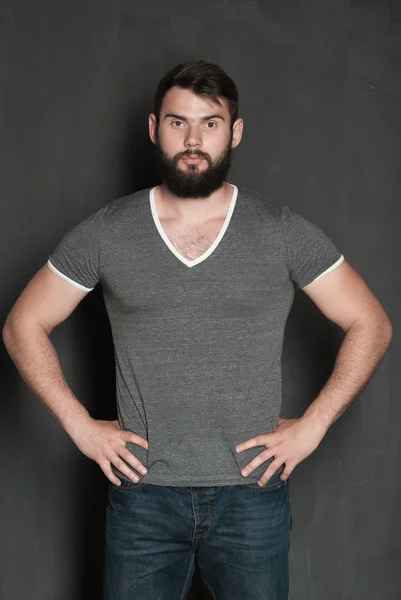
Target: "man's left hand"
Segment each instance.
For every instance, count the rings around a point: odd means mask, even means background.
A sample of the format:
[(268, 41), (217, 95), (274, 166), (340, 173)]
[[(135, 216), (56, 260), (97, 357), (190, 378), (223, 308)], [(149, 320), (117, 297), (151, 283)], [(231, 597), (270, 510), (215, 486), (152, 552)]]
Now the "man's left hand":
[(258, 435), (238, 445), (239, 452), (257, 446), (266, 445), (266, 450), (258, 454), (241, 472), (244, 476), (248, 475), (262, 463), (273, 457), (274, 459), (257, 483), (262, 486), (266, 484), (274, 473), (285, 463), (285, 467), (281, 475), (281, 480), (286, 480), (290, 475), (296, 466), (312, 453), (318, 447), (326, 432), (322, 426), (304, 417), (295, 419), (279, 419), (276, 430), (270, 433)]

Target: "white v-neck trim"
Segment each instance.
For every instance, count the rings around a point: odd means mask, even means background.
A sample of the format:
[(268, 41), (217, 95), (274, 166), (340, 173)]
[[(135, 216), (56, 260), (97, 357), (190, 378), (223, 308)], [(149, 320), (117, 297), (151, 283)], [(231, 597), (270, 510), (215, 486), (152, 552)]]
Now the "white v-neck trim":
[(233, 195), (222, 227), (218, 235), (208, 250), (195, 259), (193, 260), (189, 260), (179, 253), (175, 246), (171, 243), (162, 226), (158, 215), (155, 202), (154, 191), (158, 186), (153, 187), (149, 192), (150, 206), (153, 219), (156, 227), (161, 237), (167, 246), (176, 257), (177, 258), (188, 267), (192, 267), (202, 262), (212, 254), (222, 239), (228, 227), (236, 204), (238, 193), (238, 188), (234, 184), (230, 184), (233, 188)]

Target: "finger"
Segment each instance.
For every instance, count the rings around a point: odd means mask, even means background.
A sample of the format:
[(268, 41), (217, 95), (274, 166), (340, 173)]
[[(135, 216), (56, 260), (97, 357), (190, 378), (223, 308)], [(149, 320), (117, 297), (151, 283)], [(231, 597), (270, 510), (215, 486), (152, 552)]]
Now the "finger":
[(135, 456), (125, 447), (118, 451), (118, 452), (121, 457), (133, 467), (144, 474), (147, 472), (147, 469), (139, 459)]
[(241, 473), (245, 476), (247, 476), (253, 471), (261, 464), (274, 456), (274, 450), (269, 450), (263, 451), (249, 463), (242, 469)]
[(285, 461), (281, 458), (276, 458), (269, 466), (268, 468), (259, 480), (259, 484), (263, 486), (267, 483), (270, 479), (282, 465)]
[(237, 445), (236, 448), (237, 454), (247, 449), (257, 446), (270, 445), (274, 442), (275, 438), (275, 433), (269, 433), (267, 434), (262, 434), (248, 440)]
[(137, 434), (134, 433), (129, 431), (124, 431), (122, 437), (125, 442), (129, 442), (137, 444), (146, 449), (148, 449), (148, 441)]
[(288, 464), (285, 464), (285, 468), (282, 473), (280, 477), (283, 481), (287, 480), (294, 469), (296, 465), (292, 466)]
[(121, 484), (121, 481), (114, 474), (111, 468), (110, 461), (106, 460), (101, 463), (99, 463), (99, 465), (106, 476), (112, 483), (118, 486), (122, 485)]
[(127, 466), (125, 462), (116, 454), (114, 456), (110, 458), (110, 460), (114, 466), (120, 470), (123, 473), (130, 479), (134, 481), (139, 481), (139, 476)]

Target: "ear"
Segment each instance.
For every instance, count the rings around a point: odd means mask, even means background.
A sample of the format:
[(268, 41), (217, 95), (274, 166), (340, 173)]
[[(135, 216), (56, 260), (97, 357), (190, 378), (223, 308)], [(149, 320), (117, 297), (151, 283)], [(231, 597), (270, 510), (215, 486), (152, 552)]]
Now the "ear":
[(233, 129), (232, 148), (235, 148), (240, 142), (242, 138), (243, 128), (243, 120), (244, 119), (240, 118), (234, 122), (233, 127)]
[(149, 126), (149, 136), (153, 144), (156, 144), (157, 121), (155, 114), (151, 113), (149, 116), (148, 120)]

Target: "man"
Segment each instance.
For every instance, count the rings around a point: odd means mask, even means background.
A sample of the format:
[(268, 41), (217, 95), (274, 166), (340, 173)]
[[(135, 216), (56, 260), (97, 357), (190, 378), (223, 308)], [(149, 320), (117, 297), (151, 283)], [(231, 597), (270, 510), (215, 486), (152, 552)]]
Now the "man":
[[(329, 428), (367, 384), (392, 339), (391, 324), (378, 300), (324, 232), (285, 206), (280, 208), (262, 194), (226, 182), (232, 150), (241, 142), (243, 122), (238, 116), (238, 96), (235, 84), (218, 66), (199, 60), (177, 65), (159, 83), (149, 124), (150, 138), (156, 147), (157, 169), (163, 184), (114, 200), (68, 232), (16, 302), (3, 329), (4, 341), (21, 375), (86, 456), (96, 461), (110, 482), (106, 520), (105, 593), (106, 600), (183, 600), (190, 587), (196, 561), (212, 596), (221, 600), (285, 600), (288, 595), (288, 556), (291, 521), (288, 478), (296, 466), (316, 449)], [(53, 328), (64, 321), (100, 280), (115, 345), (118, 422), (93, 420), (67, 385), (49, 335)], [(280, 419), (281, 391), (280, 365), (284, 330), (296, 287), (301, 288), (330, 320), (338, 324), (346, 334), (329, 381), (300, 419)]]

